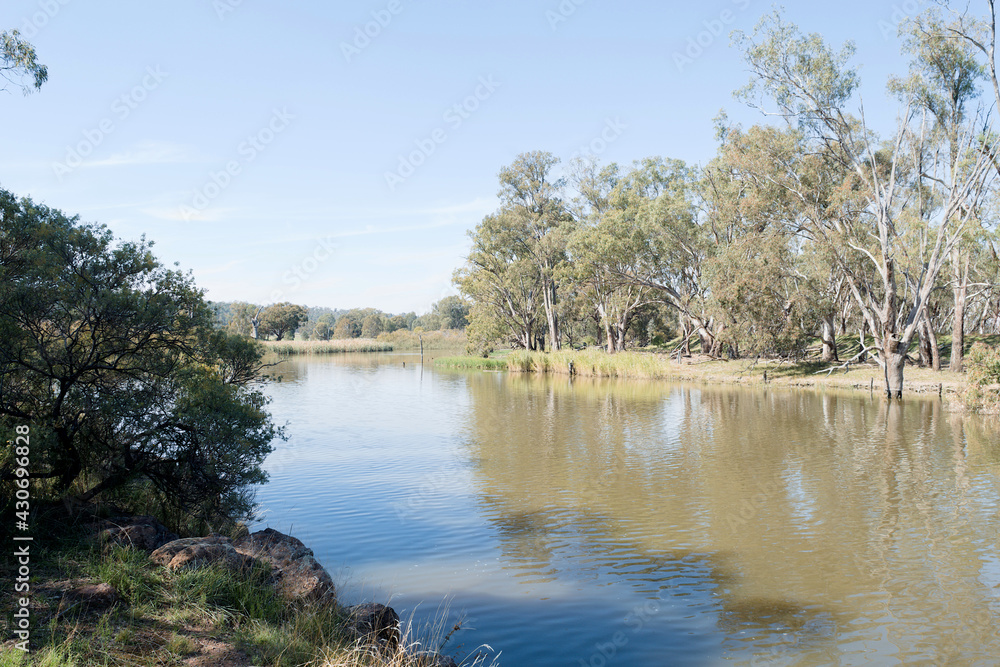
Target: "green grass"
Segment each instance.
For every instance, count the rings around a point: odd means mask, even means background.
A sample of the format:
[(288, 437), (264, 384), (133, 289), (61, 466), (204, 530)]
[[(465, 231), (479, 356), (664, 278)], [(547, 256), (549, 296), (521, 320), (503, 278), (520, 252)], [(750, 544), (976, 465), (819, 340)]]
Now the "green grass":
[(307, 355), (318, 355), (352, 353), (390, 352), (395, 349), (391, 342), (360, 338), (352, 339), (321, 341), (263, 341), (268, 352), (282, 356)]
[(476, 370), (505, 371), (508, 367), (507, 361), (502, 358), (460, 357), (442, 357), (434, 360), (436, 366), (459, 369)]
[[(51, 536), (35, 543), (39, 551), (32, 551), (32, 630), (30, 659), (15, 649), (7, 637), (0, 653), (0, 667), (42, 666), (73, 667), (180, 665), (195, 655), (207, 665), (218, 657), (203, 653), (210, 643), (245, 653), (253, 664), (281, 667), (366, 667), (370, 665), (416, 667), (412, 655), (376, 656), (356, 648), (343, 633), (344, 610), (340, 605), (285, 601), (275, 592), (268, 567), (255, 568), (248, 573), (235, 573), (213, 566), (174, 572), (151, 562), (143, 551), (118, 547), (102, 550), (82, 531), (62, 521), (36, 519), (36, 534)], [(120, 601), (109, 609), (91, 609), (63, 600), (64, 589), (96, 583), (110, 583), (119, 593)], [(13, 595), (0, 599), (0, 614), (9, 618), (14, 608)], [(14, 575), (9, 560), (0, 560), (0, 578), (10, 581)], [(416, 646), (414, 637), (405, 640), (405, 646)]]
[(681, 375), (676, 364), (671, 361), (668, 355), (646, 352), (627, 351), (613, 354), (595, 348), (581, 351), (566, 350), (548, 353), (542, 352), (515, 351), (506, 356), (507, 369), (513, 372), (559, 373), (593, 377), (607, 377), (649, 379), (678, 379)]

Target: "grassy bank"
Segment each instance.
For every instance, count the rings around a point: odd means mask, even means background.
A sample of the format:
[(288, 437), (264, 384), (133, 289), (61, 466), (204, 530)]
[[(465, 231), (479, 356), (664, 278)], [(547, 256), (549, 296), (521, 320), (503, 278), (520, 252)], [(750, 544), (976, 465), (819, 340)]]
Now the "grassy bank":
[[(420, 661), (404, 652), (379, 656), (353, 643), (343, 632), (344, 610), (336, 604), (290, 603), (276, 593), (266, 566), (241, 575), (215, 566), (173, 572), (150, 561), (145, 551), (117, 547), (101, 550), (81, 528), (48, 525), (37, 527), (31, 554), (31, 655), (16, 649), (9, 631), (0, 646), (0, 667), (28, 666), (60, 667), (184, 665), (345, 667), (378, 666), (416, 667)], [(73, 592), (81, 586), (109, 583), (118, 592), (118, 600), (112, 606), (74, 601)], [(423, 633), (423, 646), (439, 647), (443, 633), (432, 628)], [(0, 574), (5, 581), (14, 582), (12, 559), (4, 559)], [(14, 609), (13, 596), (5, 596), (0, 609), (9, 623)], [(412, 647), (415, 637), (404, 628), (402, 646)]]
[(307, 355), (318, 355), (352, 353), (389, 352), (394, 351), (394, 346), (388, 342), (369, 339), (345, 339), (341, 340), (317, 341), (264, 341), (263, 343), (268, 352), (282, 356)]
[[(699, 355), (684, 358), (678, 363), (677, 358), (664, 353), (641, 351), (630, 351), (613, 354), (595, 348), (581, 351), (538, 352), (514, 351), (501, 357), (487, 359), (468, 357), (438, 359), (435, 363), (450, 368), (502, 370), (518, 373), (536, 373), (571, 374), (588, 377), (700, 382), (711, 383), (800, 387), (826, 387), (880, 392), (885, 388), (883, 370), (874, 363), (853, 364), (843, 367), (838, 363), (825, 363), (814, 360), (793, 362), (777, 360), (715, 360)], [(965, 386), (965, 375), (910, 366), (906, 370), (906, 391), (914, 393), (936, 393), (953, 394), (961, 392)]]

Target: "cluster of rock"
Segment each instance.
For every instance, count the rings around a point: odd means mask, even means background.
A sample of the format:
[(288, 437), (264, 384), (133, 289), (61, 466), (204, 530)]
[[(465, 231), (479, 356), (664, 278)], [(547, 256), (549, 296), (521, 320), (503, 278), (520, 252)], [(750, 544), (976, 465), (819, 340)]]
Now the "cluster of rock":
[[(152, 561), (173, 571), (209, 565), (220, 566), (236, 573), (248, 573), (256, 567), (269, 567), (271, 584), (282, 597), (290, 602), (309, 602), (337, 605), (335, 587), (329, 574), (315, 559), (312, 551), (296, 538), (268, 528), (234, 540), (220, 535), (181, 539), (166, 529), (154, 516), (135, 516), (104, 520), (98, 524), (96, 536), (103, 545), (115, 544), (140, 549), (149, 553)], [(356, 642), (391, 651), (399, 650), (400, 622), (397, 612), (390, 607), (373, 602), (340, 609), (345, 621), (344, 632)], [(117, 599), (117, 594), (109, 584), (101, 584), (70, 592), (80, 600), (94, 604), (113, 604)], [(428, 653), (413, 656), (416, 664), (432, 667), (458, 667), (452, 658)]]

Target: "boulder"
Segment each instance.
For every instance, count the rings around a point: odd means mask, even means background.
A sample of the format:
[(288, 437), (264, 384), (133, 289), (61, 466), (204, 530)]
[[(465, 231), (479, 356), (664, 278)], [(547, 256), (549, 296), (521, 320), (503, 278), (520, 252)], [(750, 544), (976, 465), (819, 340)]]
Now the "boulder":
[(325, 569), (316, 561), (311, 550), (296, 538), (269, 528), (243, 537), (236, 541), (234, 546), (239, 553), (267, 562), (271, 567), (276, 589), (282, 596), (289, 600), (332, 601), (335, 597), (335, 587), (332, 579)]
[(229, 538), (216, 535), (206, 537), (178, 539), (161, 546), (150, 555), (151, 560), (172, 570), (204, 566), (214, 564), (235, 572), (247, 572), (254, 566), (255, 559), (236, 550)]
[(92, 608), (100, 608), (109, 607), (116, 603), (119, 599), (118, 594), (114, 587), (107, 583), (101, 583), (82, 586), (68, 590), (65, 594), (66, 598)]
[(400, 637), (400, 622), (398, 614), (390, 607), (375, 603), (366, 603), (346, 608), (347, 617), (345, 626), (345, 630), (355, 642), (372, 645), (394, 651), (398, 646)]
[(177, 535), (171, 532), (153, 516), (132, 516), (130, 517), (119, 517), (103, 520), (98, 523), (97, 534), (98, 542), (103, 545), (118, 545), (142, 550), (147, 552), (151, 552), (167, 543), (178, 539)]

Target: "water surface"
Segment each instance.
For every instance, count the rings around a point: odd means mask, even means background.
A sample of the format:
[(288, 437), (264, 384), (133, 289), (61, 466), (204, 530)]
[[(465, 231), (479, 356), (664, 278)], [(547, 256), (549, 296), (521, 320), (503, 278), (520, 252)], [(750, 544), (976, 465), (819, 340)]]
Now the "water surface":
[(419, 626), (435, 616), (464, 617), (463, 628), (446, 648), (465, 654), (484, 644), (502, 652), (501, 665), (993, 665), (1000, 653), (996, 629), (1000, 609), (1000, 440), (987, 422), (946, 412), (937, 400), (912, 399), (888, 405), (878, 397), (848, 394), (460, 372), (422, 367), (414, 355), (349, 355), (284, 362), (280, 382), (269, 386), (275, 420), (289, 422), (289, 438), (266, 461), (272, 480), (258, 492), (265, 524), (301, 538), (340, 582), (343, 601), (387, 601)]

